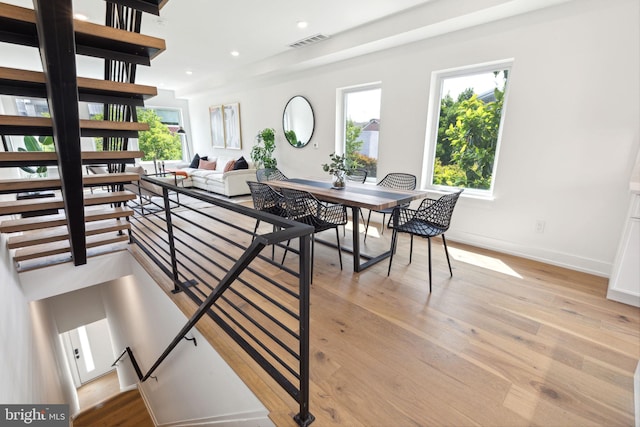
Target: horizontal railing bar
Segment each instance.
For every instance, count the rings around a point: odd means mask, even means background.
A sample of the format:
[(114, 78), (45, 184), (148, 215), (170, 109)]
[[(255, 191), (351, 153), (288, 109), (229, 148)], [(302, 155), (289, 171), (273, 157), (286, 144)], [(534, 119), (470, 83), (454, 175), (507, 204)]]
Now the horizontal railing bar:
[[(153, 179), (153, 177), (141, 176), (141, 179), (163, 187), (169, 188), (177, 193), (184, 194), (189, 197), (215, 205), (219, 206), (231, 211), (263, 221), (283, 228), (299, 230), (297, 233), (290, 238), (294, 238), (313, 233), (313, 227), (299, 222), (275, 215), (263, 212), (228, 201), (203, 194), (194, 192), (188, 190), (163, 181)], [(189, 208), (187, 205), (182, 206)]]
[[(263, 332), (275, 342), (294, 356), (297, 357), (297, 354), (277, 337), (273, 335), (270, 331), (266, 330), (263, 326), (256, 322), (256, 320), (249, 316), (249, 314), (237, 307), (238, 306), (224, 296), (220, 297), (251, 323)], [(299, 340), (299, 338), (296, 334), (283, 324), (279, 324), (279, 325), (284, 331), (289, 333), (295, 339)], [(281, 323), (267, 315), (273, 323)], [(246, 301), (253, 306), (254, 305), (247, 300)], [(241, 299), (246, 300), (244, 298)]]
[(181, 340), (183, 336), (191, 330), (200, 319), (210, 308), (228, 287), (234, 282), (237, 277), (264, 247), (264, 242), (256, 239), (241, 258), (237, 261), (214, 290), (200, 306), (166, 349), (143, 378), (143, 383), (152, 374)]
[[(262, 355), (255, 349), (239, 334), (229, 325), (214, 311), (210, 309), (208, 311), (209, 316), (251, 357), (294, 399), (298, 400), (299, 394), (299, 390)], [(199, 300), (192, 291), (188, 287), (184, 292), (198, 304)]]
[[(275, 360), (283, 367), (298, 379), (299, 379), (299, 373), (292, 368), (266, 345), (256, 337), (250, 332), (241, 324), (231, 316), (221, 307), (217, 304), (214, 305), (234, 324), (239, 328), (257, 344), (261, 348)], [(298, 356), (294, 355), (297, 361), (299, 360)]]

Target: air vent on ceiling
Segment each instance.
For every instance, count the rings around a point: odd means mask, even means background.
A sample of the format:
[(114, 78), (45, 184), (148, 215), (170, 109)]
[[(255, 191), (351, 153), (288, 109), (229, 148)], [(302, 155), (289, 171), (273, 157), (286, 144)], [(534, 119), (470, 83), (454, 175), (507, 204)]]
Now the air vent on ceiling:
[(311, 36), (307, 38), (300, 40), (290, 45), (289, 46), (293, 48), (299, 48), (325, 40), (329, 38), (330, 37), (322, 34), (316, 34), (318, 35)]

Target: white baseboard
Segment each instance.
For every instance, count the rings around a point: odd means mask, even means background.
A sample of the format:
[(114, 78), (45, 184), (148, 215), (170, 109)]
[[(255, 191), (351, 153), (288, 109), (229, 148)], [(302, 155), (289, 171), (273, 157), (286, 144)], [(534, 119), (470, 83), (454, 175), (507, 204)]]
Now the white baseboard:
[(159, 427), (174, 427), (205, 426), (228, 427), (276, 427), (271, 420), (270, 420), (266, 411), (255, 411), (255, 412), (231, 414), (210, 417), (198, 419), (184, 420), (162, 424), (155, 424)]
[(640, 296), (633, 294), (613, 289), (610, 288), (607, 293), (607, 299), (638, 307), (640, 307)]
[(540, 248), (519, 245), (515, 243), (472, 234), (455, 232), (450, 230), (446, 235), (447, 240), (453, 241), (478, 247), (549, 264), (602, 277), (609, 277), (612, 270), (612, 263), (578, 256), (568, 253), (561, 252)]

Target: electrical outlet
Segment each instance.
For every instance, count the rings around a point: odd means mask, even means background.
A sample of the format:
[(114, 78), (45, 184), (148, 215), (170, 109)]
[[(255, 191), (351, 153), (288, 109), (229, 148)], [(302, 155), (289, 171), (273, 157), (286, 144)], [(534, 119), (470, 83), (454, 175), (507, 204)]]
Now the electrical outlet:
[(317, 149), (319, 148), (319, 144), (316, 142), (314, 142), (313, 145), (314, 148)]
[(544, 233), (545, 227), (545, 221), (543, 220), (536, 220), (535, 228), (535, 232), (540, 234)]

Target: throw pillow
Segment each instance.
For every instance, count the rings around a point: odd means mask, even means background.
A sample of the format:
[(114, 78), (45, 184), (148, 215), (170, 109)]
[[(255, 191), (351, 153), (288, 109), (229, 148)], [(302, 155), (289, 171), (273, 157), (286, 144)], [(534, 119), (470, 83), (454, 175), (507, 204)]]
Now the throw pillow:
[(189, 166), (189, 167), (194, 169), (199, 167), (199, 164), (200, 160), (208, 160), (208, 156), (205, 156), (201, 157), (196, 153), (193, 158)]
[(212, 161), (204, 160), (201, 158), (199, 162), (198, 169), (212, 170), (216, 170), (216, 161)]
[(235, 163), (234, 170), (245, 169), (249, 169), (247, 161), (245, 160), (243, 156), (242, 155)]
[(200, 160), (200, 156), (196, 153), (193, 158), (189, 166), (191, 168), (198, 168), (198, 167)]
[(234, 170), (234, 165), (235, 167), (236, 162), (235, 160), (231, 160), (227, 162), (224, 168), (223, 172), (227, 172), (233, 170)]

